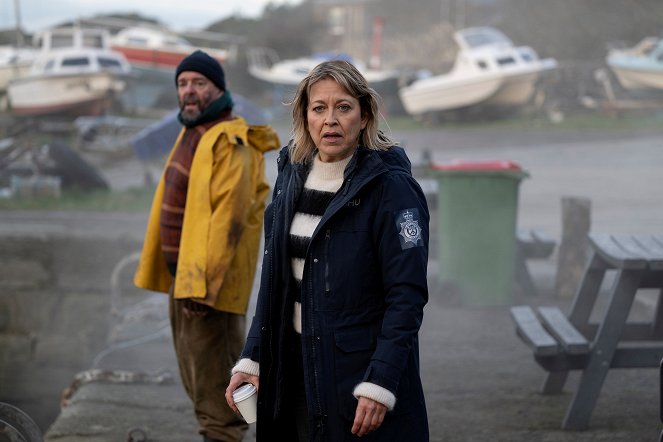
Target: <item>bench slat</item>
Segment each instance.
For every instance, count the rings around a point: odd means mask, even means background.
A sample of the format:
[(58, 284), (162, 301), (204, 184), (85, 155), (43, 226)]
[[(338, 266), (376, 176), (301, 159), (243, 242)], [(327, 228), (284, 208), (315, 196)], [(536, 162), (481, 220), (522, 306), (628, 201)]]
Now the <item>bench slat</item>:
[(517, 244), (523, 257), (526, 259), (531, 258), (546, 258), (550, 256), (554, 250), (556, 242), (545, 234), (536, 230), (531, 230), (519, 229), (517, 232)]
[(634, 235), (632, 238), (633, 242), (642, 250), (647, 252), (649, 268), (655, 270), (659, 270), (663, 269), (663, 239), (658, 238), (654, 235)]
[(535, 356), (549, 356), (559, 354), (559, 347), (556, 340), (547, 332), (541, 324), (534, 311), (528, 306), (513, 306), (510, 310), (512, 316), (516, 323), (518, 336), (526, 343), (533, 348)]
[(648, 266), (645, 259), (630, 252), (620, 245), (617, 238), (613, 235), (601, 234), (590, 234), (589, 238), (594, 248), (600, 257), (612, 265), (617, 268), (632, 269), (644, 269)]
[(612, 237), (614, 242), (628, 253), (632, 255), (643, 259), (647, 261), (648, 265), (663, 262), (663, 253), (657, 251), (656, 243), (650, 243), (653, 237), (646, 235), (622, 235), (618, 236), (614, 235)]
[(539, 307), (538, 311), (542, 319), (544, 326), (562, 346), (566, 353), (571, 354), (585, 354), (589, 352), (589, 343), (585, 337), (574, 327), (558, 307)]

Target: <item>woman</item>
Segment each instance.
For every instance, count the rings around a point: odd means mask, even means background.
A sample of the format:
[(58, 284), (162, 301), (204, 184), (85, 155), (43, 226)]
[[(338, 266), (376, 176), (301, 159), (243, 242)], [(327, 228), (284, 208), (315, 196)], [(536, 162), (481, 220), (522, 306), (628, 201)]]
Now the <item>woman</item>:
[(344, 61), (321, 62), (299, 85), (293, 103), (293, 141), (280, 152), (273, 198), (265, 213), (265, 241), (260, 288), (255, 315), (243, 351), (226, 391), (227, 403), (238, 413), (231, 393), (245, 382), (258, 386), (257, 440), (320, 441), (370, 440), (381, 441), (428, 441), (428, 427), (425, 403), (419, 372), (418, 335), (428, 294), (426, 277), (429, 215), (424, 193), (411, 174), (410, 163), (404, 151), (378, 130), (378, 96), (355, 67)]

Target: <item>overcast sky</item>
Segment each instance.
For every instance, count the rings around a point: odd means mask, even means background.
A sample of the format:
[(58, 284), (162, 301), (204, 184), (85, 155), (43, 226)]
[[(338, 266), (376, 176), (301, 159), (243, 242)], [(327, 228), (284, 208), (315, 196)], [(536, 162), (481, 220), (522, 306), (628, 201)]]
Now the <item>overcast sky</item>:
[(177, 31), (203, 28), (216, 21), (234, 14), (246, 17), (257, 17), (267, 4), (296, 4), (302, 0), (135, 0), (0, 0), (0, 29), (14, 28), (16, 24), (16, 16), (15, 3), (19, 3), (22, 27), (29, 32), (38, 31), (63, 21), (100, 14), (113, 13), (138, 13), (146, 17), (157, 19)]

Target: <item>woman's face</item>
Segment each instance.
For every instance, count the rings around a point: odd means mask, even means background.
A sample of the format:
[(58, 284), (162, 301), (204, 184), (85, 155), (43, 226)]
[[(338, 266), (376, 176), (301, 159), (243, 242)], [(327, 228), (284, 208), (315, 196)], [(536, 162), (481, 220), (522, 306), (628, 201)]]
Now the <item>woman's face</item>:
[(310, 88), (309, 101), (307, 109), (307, 129), (314, 143), (319, 151), (320, 159), (324, 162), (335, 162), (352, 155), (358, 144), (360, 133), (367, 123), (367, 118), (362, 115), (359, 101), (352, 96), (333, 79), (327, 78), (314, 83)]

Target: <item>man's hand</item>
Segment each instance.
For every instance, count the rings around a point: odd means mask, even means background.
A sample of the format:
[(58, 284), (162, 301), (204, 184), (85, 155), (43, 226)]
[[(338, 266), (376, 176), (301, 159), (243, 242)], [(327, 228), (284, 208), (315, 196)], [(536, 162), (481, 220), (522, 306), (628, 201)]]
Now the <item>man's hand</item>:
[(189, 298), (178, 300), (183, 310), (185, 317), (189, 318), (198, 317), (202, 317), (206, 316), (209, 310), (209, 307), (203, 304), (196, 302)]
[(387, 407), (380, 403), (365, 397), (359, 397), (359, 399), (351, 432), (360, 437), (366, 435), (380, 427), (383, 421), (387, 411)]

